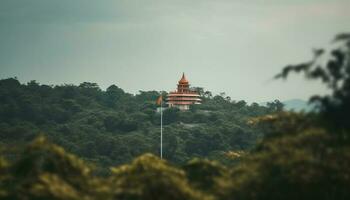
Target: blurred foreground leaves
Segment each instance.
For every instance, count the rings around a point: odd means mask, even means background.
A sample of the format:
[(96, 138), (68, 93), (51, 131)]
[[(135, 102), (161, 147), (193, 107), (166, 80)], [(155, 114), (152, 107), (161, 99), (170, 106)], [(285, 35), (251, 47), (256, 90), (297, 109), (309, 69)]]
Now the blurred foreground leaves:
[(350, 139), (346, 136), (350, 133), (344, 130), (340, 133), (336, 134), (311, 123), (308, 124), (304, 123), (313, 119), (304, 119), (302, 123), (295, 123), (303, 117), (303, 114), (289, 113), (281, 113), (274, 116), (264, 117), (255, 120), (257, 126), (269, 127), (267, 137), (247, 156), (243, 159), (241, 163), (230, 172), (232, 183), (229, 194), (237, 199), (350, 199), (350, 193), (349, 189), (350, 183)]
[(188, 199), (192, 200), (199, 199), (212, 199), (206, 197), (199, 191), (194, 190), (187, 181), (184, 171), (180, 169), (170, 165), (165, 161), (151, 154), (146, 154), (137, 158), (129, 165), (123, 165), (112, 169), (113, 174), (110, 180), (110, 184), (113, 188), (113, 196), (117, 199), (151, 199), (155, 200), (160, 199), (176, 200), (177, 199)]
[[(112, 167), (108, 177), (99, 177), (94, 174), (94, 167), (56, 145), (49, 142), (44, 137), (39, 137), (31, 143), (10, 162), (2, 156), (0, 160), (0, 199), (31, 199), (120, 199), (124, 200), (135, 199), (166, 199), (170, 200), (183, 199), (203, 200), (208, 199), (327, 199), (350, 199), (350, 144), (349, 139), (341, 134), (334, 134), (325, 129), (310, 125), (301, 131), (297, 129), (286, 129), (286, 133), (265, 138), (252, 152), (242, 154), (238, 165), (229, 168), (216, 162), (204, 159), (194, 159), (182, 166), (175, 166), (151, 154), (144, 154), (135, 159), (129, 164)], [(265, 126), (270, 127), (269, 132), (274, 133), (282, 128), (281, 121), (296, 121), (303, 115), (281, 113), (265, 118), (255, 119), (255, 126)], [(275, 117), (281, 119), (276, 121)]]

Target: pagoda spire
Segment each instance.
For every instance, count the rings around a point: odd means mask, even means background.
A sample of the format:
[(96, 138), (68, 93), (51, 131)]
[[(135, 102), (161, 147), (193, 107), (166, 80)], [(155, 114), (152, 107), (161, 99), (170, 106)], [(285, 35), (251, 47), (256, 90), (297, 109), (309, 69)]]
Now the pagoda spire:
[(179, 84), (188, 84), (188, 81), (185, 76), (184, 71), (181, 79), (180, 78)]

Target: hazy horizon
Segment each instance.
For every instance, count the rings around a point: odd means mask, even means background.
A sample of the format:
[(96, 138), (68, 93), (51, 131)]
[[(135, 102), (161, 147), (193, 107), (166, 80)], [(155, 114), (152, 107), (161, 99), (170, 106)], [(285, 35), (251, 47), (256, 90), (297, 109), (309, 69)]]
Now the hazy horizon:
[(309, 82), (300, 77), (294, 76), (286, 82), (272, 79), (284, 66), (309, 60), (312, 48), (327, 46), (336, 34), (350, 30), (350, 2), (345, 0), (312, 0), (308, 1), (294, 0), (279, 1), (275, 0), (267, 1), (258, 0), (250, 1), (154, 1), (115, 1), (111, 0), (97, 1), (71, 0), (52, 1), (42, 0), (25, 1), (17, 0), (5, 0), (0, 2), (0, 60), (1, 78), (16, 77), (22, 82), (36, 80), (43, 84), (78, 84), (86, 81), (98, 83), (102, 89), (114, 84), (131, 93), (136, 93), (140, 90), (174, 90), (184, 71), (192, 86), (202, 87), (216, 94), (224, 92), (235, 100), (245, 100), (249, 102), (263, 102), (275, 99), (285, 100), (292, 99), (306, 99), (314, 93), (325, 93), (326, 89), (318, 83)]

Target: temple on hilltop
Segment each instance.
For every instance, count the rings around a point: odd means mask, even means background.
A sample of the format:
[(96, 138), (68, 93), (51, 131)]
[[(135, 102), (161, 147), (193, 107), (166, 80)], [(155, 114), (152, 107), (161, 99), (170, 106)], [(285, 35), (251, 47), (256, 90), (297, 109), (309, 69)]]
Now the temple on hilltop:
[(182, 76), (182, 77), (179, 81), (177, 86), (177, 90), (169, 93), (166, 100), (169, 107), (175, 107), (180, 109), (181, 110), (189, 110), (191, 104), (201, 104), (201, 101), (200, 96), (197, 92), (190, 89), (189, 81), (186, 78), (184, 72)]

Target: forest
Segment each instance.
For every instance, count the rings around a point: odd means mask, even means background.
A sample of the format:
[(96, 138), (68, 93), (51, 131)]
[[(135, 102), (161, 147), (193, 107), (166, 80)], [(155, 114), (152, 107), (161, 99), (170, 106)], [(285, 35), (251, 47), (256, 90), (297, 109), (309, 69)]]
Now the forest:
[[(156, 100), (161, 93), (156, 91), (141, 91), (135, 95), (129, 94), (113, 84), (104, 91), (99, 88), (97, 84), (85, 82), (78, 86), (72, 85), (53, 86), (43, 85), (33, 81), (26, 84), (22, 84), (14, 78), (0, 80), (0, 118), (1, 122), (0, 129), (1, 146), (17, 146), (32, 140), (39, 135), (44, 136), (54, 143), (63, 147), (68, 151), (77, 155), (85, 160), (95, 164), (101, 168), (101, 174), (108, 167), (131, 161), (135, 157), (147, 152), (152, 154), (159, 155), (160, 130), (160, 113), (156, 111)], [(256, 103), (249, 105), (244, 101), (231, 101), (229, 97), (222, 95), (213, 96), (210, 91), (205, 91), (201, 88), (196, 88), (200, 93), (204, 103), (200, 105), (194, 105), (190, 111), (182, 112), (175, 108), (164, 110), (164, 158), (176, 164), (183, 164), (193, 157), (215, 159), (228, 164), (231, 160), (225, 159), (225, 153), (232, 151), (243, 151), (251, 149), (257, 140), (262, 137), (262, 133), (259, 129), (248, 126), (246, 122), (249, 118), (273, 113), (282, 109), (283, 105), (278, 100), (269, 103), (267, 107), (260, 106)]]
[[(308, 61), (286, 67), (274, 78), (285, 79), (292, 73), (304, 74), (307, 79), (321, 81), (332, 93), (328, 95), (314, 95), (309, 102), (315, 105), (315, 110), (307, 113), (284, 110), (281, 102), (276, 100), (264, 106), (254, 103), (249, 105), (244, 101), (235, 101), (223, 94), (215, 95), (201, 88), (196, 88), (203, 98), (203, 104), (194, 106), (188, 112), (181, 112), (176, 109), (167, 109), (164, 113), (164, 160), (159, 159), (159, 115), (156, 111), (155, 101), (160, 94), (167, 95), (163, 92), (151, 91), (141, 91), (135, 95), (127, 93), (113, 84), (104, 91), (95, 83), (86, 82), (79, 85), (45, 85), (32, 81), (23, 85), (15, 78), (2, 79), (0, 83), (0, 199), (155, 199), (175, 200), (180, 199), (243, 199), (326, 199), (350, 199), (350, 127), (349, 123), (350, 103), (350, 34), (338, 34), (333, 42), (339, 45), (328, 52), (323, 49), (315, 49), (313, 58)], [(326, 62), (318, 62), (326, 58)]]

